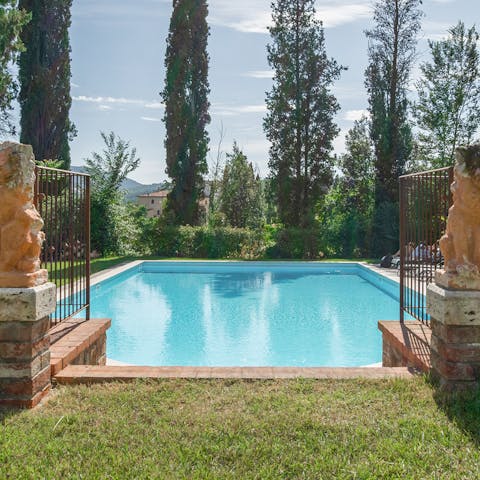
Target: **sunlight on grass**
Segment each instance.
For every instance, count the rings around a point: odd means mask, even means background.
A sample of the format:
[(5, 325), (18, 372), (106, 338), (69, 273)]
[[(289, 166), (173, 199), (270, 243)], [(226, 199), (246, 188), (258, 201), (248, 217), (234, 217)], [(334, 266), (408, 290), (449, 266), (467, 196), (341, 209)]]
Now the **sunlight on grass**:
[(430, 478), (467, 479), (478, 478), (480, 455), (479, 451), (480, 413), (478, 397), (446, 402), (421, 378), (410, 380), (370, 381), (365, 380), (333, 381), (294, 380), (290, 381), (207, 381), (169, 380), (88, 387), (83, 386), (57, 389), (48, 403), (33, 411), (6, 414), (0, 418), (0, 478), (81, 478), (115, 478), (220, 478), (257, 479), (278, 478)]

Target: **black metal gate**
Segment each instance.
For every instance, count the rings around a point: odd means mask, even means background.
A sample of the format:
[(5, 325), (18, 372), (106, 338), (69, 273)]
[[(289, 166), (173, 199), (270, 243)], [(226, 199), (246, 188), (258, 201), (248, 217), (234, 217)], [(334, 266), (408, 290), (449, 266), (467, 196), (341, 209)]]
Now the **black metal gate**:
[(85, 310), (86, 319), (90, 317), (90, 177), (84, 174), (37, 166), (36, 171), (35, 194), (35, 204), (44, 221), (44, 230), (46, 237), (42, 252), (42, 267), (48, 269), (50, 281), (57, 285), (57, 308), (51, 317), (51, 323), (54, 325)]
[(449, 208), (452, 204), (452, 198), (450, 187), (453, 181), (453, 167), (440, 169), (408, 175), (400, 177), (400, 318), (403, 323), (406, 314), (428, 325), (429, 317), (426, 311), (426, 290), (429, 283), (433, 281), (436, 270), (443, 268), (443, 258), (439, 246), (439, 241), (445, 231)]

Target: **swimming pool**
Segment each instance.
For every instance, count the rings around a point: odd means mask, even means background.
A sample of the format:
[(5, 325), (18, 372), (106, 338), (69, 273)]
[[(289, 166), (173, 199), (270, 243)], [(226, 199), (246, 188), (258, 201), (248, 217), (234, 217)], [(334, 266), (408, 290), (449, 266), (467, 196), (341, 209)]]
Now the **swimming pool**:
[(341, 264), (293, 262), (144, 262), (91, 288), (91, 318), (112, 318), (112, 325), (107, 335), (107, 358), (134, 365), (165, 366), (358, 366), (381, 362), (382, 352), (381, 335), (377, 328), (377, 321), (399, 318), (398, 284), (373, 272), (360, 264)]

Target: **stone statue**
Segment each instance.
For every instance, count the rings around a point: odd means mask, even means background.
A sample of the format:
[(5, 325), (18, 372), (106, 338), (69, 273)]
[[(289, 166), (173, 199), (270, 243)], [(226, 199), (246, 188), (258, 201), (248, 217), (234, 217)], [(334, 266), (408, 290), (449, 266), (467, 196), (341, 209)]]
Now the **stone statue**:
[(40, 268), (40, 253), (44, 239), (43, 222), (33, 203), (35, 174), (34, 169), (35, 165), (33, 152), (31, 146), (10, 142), (0, 143), (0, 288), (27, 288), (41, 285), (47, 282), (47, 271)]
[(476, 143), (466, 147), (458, 148), (456, 154), (456, 165), (454, 171), (454, 181), (452, 189), (454, 203), (449, 212), (446, 233), (440, 241), (440, 246), (445, 262), (445, 271), (438, 274), (436, 280), (438, 285), (451, 289), (468, 290), (480, 290), (480, 143)]

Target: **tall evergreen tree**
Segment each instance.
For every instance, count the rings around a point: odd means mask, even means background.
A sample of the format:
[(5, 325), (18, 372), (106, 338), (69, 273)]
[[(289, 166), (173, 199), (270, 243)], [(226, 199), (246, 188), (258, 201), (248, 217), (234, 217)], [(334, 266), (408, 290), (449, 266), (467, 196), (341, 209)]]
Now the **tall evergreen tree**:
[(375, 187), (375, 214), (373, 238), (374, 244), (374, 253), (379, 254), (396, 249), (398, 241), (398, 177), (403, 174), (412, 149), (412, 135), (408, 120), (408, 108), (407, 91), (411, 70), (415, 57), (417, 35), (420, 30), (422, 13), (419, 7), (423, 0), (379, 0), (374, 3), (374, 27), (366, 33), (369, 43), (368, 51), (369, 65), (366, 71), (365, 83), (368, 91), (371, 120), (371, 135), (374, 146), (376, 178)]
[(347, 132), (345, 146), (346, 152), (338, 158), (337, 168), (342, 175), (337, 175), (333, 186), (328, 194), (322, 207), (322, 226), (328, 233), (328, 238), (335, 248), (337, 254), (348, 257), (357, 256), (368, 256), (370, 249), (372, 216), (374, 199), (374, 181), (375, 177), (373, 148), (369, 132), (369, 119), (363, 116), (360, 120), (354, 122), (353, 127)]
[(17, 94), (17, 84), (14, 79), (10, 69), (11, 65), (16, 59), (18, 54), (25, 49), (20, 38), (20, 33), (30, 19), (30, 15), (23, 10), (17, 9), (17, 0), (0, 0), (0, 136), (9, 133), (14, 133), (14, 129), (10, 117), (10, 112), (12, 108), (12, 103)]
[(233, 227), (244, 228), (257, 228), (262, 225), (264, 218), (264, 208), (262, 184), (258, 174), (256, 174), (253, 166), (241, 150), (236, 142), (234, 142), (232, 153), (227, 154), (227, 160), (224, 169), (219, 198), (220, 211), (224, 216), (228, 224)]
[(335, 79), (339, 78), (342, 68), (334, 60), (327, 57), (322, 23), (316, 19), (314, 0), (278, 0), (273, 3), (273, 26), (269, 29), (273, 41), (268, 47), (268, 61), (274, 72), (274, 86), (267, 96), (268, 114), (264, 122), (265, 131), (271, 143), (269, 164), (274, 191), (277, 198), (280, 219), (286, 226), (309, 227), (314, 224), (316, 205), (332, 179), (332, 162), (330, 155), (333, 140), (339, 131), (332, 118), (339, 108), (338, 102), (329, 89)]
[(204, 176), (208, 171), (207, 157), (209, 140), (206, 127), (210, 121), (208, 96), (209, 92), (208, 74), (209, 60), (207, 49), (209, 30), (207, 23), (208, 10), (206, 0), (174, 0), (165, 62), (167, 72), (164, 89), (162, 95), (165, 105), (164, 120), (167, 134), (165, 142), (167, 167), (166, 172), (172, 180), (173, 188), (168, 198), (166, 211), (168, 219), (177, 225), (198, 224), (200, 220), (198, 201), (204, 193)]
[(432, 60), (421, 65), (422, 76), (416, 84), (419, 101), (415, 104), (414, 113), (420, 131), (418, 137), (419, 149), (425, 163), (435, 168), (453, 165), (456, 149), (459, 145), (471, 143), (480, 127), (480, 54), (478, 44), (480, 36), (474, 26), (467, 30), (462, 21), (449, 30), (449, 37), (439, 41), (429, 41)]
[(70, 84), (71, 78), (69, 29), (71, 22), (71, 8), (72, 0), (19, 0), (19, 6), (32, 14), (32, 20), (23, 31), (21, 37), (27, 49), (21, 54), (19, 63), (21, 122), (21, 142), (32, 145), (37, 160), (60, 160), (63, 168), (68, 169), (71, 163), (69, 143), (77, 133), (69, 118), (69, 112), (71, 107)]

